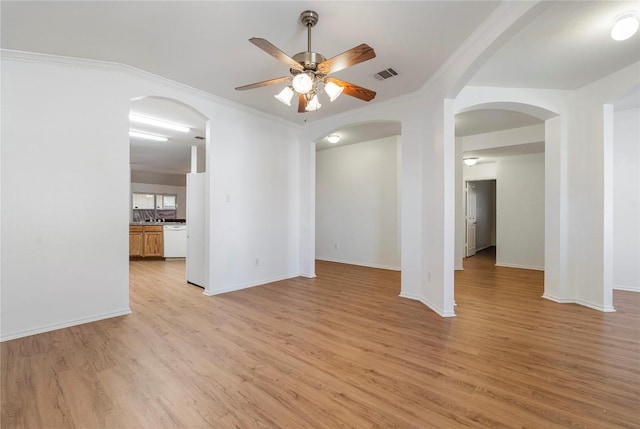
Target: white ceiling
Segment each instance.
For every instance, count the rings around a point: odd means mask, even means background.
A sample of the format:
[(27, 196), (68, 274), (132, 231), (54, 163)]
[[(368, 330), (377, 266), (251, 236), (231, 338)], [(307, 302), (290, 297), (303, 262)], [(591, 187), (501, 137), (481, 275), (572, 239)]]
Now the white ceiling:
[(507, 110), (493, 109), (482, 109), (473, 111), (463, 112), (456, 115), (455, 122), (455, 133), (456, 137), (463, 137), (473, 135), (524, 127), (544, 123), (541, 119), (519, 112)]
[(640, 11), (640, 1), (555, 1), (538, 17), (507, 42), (476, 74), (469, 83), (469, 85), (510, 87), (543, 88), (573, 90), (581, 87), (640, 60), (640, 37), (638, 33), (633, 37), (625, 41), (615, 41), (609, 36), (614, 18), (620, 13), (630, 10)]
[[(299, 21), (299, 13), (309, 8), (319, 12), (319, 22), (312, 31), (312, 50), (329, 58), (364, 42), (375, 48), (377, 58), (336, 73), (336, 77), (376, 91), (375, 104), (419, 89), (497, 5), (498, 1), (302, 1), (197, 1), (193, 2), (109, 1), (30, 2), (1, 1), (1, 48), (123, 63), (297, 123), (319, 119), (363, 106), (364, 102), (344, 95), (332, 103), (324, 99), (322, 110), (298, 115), (295, 106), (287, 107), (272, 97), (282, 86), (274, 86), (239, 92), (234, 87), (289, 74), (288, 68), (247, 41), (252, 37), (263, 37), (290, 55), (306, 50), (306, 30)], [(546, 9), (491, 57), (470, 81), (472, 85), (508, 86), (538, 88), (575, 89), (640, 60), (640, 34), (624, 42), (614, 42), (609, 36), (612, 20), (620, 12), (631, 9), (640, 10), (639, 1), (561, 1), (543, 3)], [(533, 118), (514, 112), (479, 110), (459, 115), (457, 135), (469, 135), (529, 125)], [(143, 154), (142, 145), (132, 141), (132, 157), (138, 169), (176, 171), (184, 168), (185, 159), (170, 150), (164, 158), (156, 146), (150, 146), (155, 153)], [(339, 144), (355, 143), (399, 134), (399, 123), (380, 123), (335, 130), (344, 137)], [(637, 91), (616, 103), (616, 109), (638, 107), (640, 95)], [(373, 79), (373, 74), (390, 67), (399, 71), (399, 76), (383, 81)], [(155, 113), (179, 122), (173, 111)], [(140, 104), (137, 108), (151, 114), (156, 107)], [(326, 140), (317, 143), (318, 151), (328, 146)], [(167, 164), (150, 166), (150, 161)]]
[(199, 147), (199, 157), (204, 154), (205, 140), (195, 139), (196, 136), (205, 137), (205, 131), (206, 123), (201, 114), (186, 106), (171, 100), (154, 97), (144, 97), (133, 101), (130, 105), (130, 112), (166, 121), (184, 125), (190, 128), (189, 132), (185, 133), (132, 122), (129, 127), (135, 130), (163, 136), (170, 138), (167, 142), (159, 142), (131, 137), (130, 142), (131, 170), (137, 172), (158, 173), (168, 175), (183, 175), (191, 170), (191, 146)]
[[(298, 123), (315, 120), (362, 106), (364, 102), (348, 96), (342, 96), (334, 102), (322, 101), (323, 108), (317, 112), (298, 114), (295, 106), (285, 106), (273, 97), (285, 84), (246, 91), (234, 91), (235, 87), (269, 79), (289, 75), (289, 68), (249, 42), (250, 37), (263, 37), (291, 56), (307, 49), (306, 29), (299, 20), (300, 13), (308, 8), (319, 13), (319, 21), (312, 31), (312, 50), (329, 58), (365, 42), (375, 49), (378, 57), (331, 75), (378, 92), (374, 103), (412, 92), (421, 87), (495, 7), (499, 1), (416, 1), (412, 2), (378, 1), (294, 1), (172, 1), (162, 2), (142, 1), (18, 2), (2, 1), (1, 47), (8, 49), (86, 58), (122, 63), (156, 74)], [(400, 75), (384, 81), (377, 81), (372, 75), (393, 66)]]

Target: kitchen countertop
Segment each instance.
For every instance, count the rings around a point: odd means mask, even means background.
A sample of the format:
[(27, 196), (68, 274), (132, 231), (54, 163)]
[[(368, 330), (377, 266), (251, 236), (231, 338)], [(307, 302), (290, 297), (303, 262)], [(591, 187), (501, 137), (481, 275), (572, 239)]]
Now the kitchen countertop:
[(130, 222), (130, 225), (135, 226), (153, 226), (172, 225), (186, 225), (186, 223), (184, 222), (166, 221), (164, 222)]

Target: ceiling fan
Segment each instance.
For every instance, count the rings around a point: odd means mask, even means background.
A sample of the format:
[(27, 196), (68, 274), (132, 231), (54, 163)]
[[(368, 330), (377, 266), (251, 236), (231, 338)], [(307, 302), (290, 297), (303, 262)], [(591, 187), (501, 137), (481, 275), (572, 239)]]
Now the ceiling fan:
[(290, 67), (291, 76), (280, 77), (235, 88), (240, 91), (288, 82), (291, 83), (275, 96), (278, 100), (290, 106), (294, 94), (298, 93), (298, 112), (301, 113), (318, 110), (321, 106), (318, 99), (318, 95), (325, 91), (332, 102), (343, 92), (348, 95), (364, 101), (371, 101), (377, 94), (373, 91), (327, 75), (376, 57), (374, 50), (366, 44), (362, 44), (328, 59), (317, 53), (311, 51), (311, 28), (315, 26), (318, 21), (318, 14), (314, 11), (308, 10), (300, 13), (300, 19), (303, 25), (307, 27), (307, 51), (295, 54), (292, 58), (265, 39), (252, 37), (249, 41), (286, 65)]

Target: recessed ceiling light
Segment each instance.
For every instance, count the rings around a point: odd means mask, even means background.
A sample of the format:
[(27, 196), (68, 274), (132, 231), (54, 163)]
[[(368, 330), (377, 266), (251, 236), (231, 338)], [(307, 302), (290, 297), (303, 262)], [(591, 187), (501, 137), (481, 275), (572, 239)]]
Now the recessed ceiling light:
[(628, 11), (618, 15), (615, 19), (614, 18), (615, 23), (611, 31), (611, 36), (614, 40), (619, 41), (625, 40), (633, 36), (637, 32), (640, 25), (636, 12), (632, 11)]
[(129, 130), (129, 136), (131, 137), (145, 139), (155, 141), (164, 142), (169, 141), (167, 137), (143, 132), (135, 130)]
[(141, 115), (134, 113), (130, 113), (129, 118), (131, 122), (141, 123), (144, 124), (182, 132), (189, 132), (190, 128), (184, 125), (166, 121), (155, 118), (150, 117)]

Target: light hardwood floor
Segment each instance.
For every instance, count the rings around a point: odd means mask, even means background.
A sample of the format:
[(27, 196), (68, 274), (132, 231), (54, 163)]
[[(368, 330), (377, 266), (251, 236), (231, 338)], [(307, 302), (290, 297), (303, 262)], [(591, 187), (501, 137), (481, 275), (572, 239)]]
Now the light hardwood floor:
[(202, 296), (202, 289), (185, 284), (183, 262), (131, 261), (131, 315), (1, 343), (1, 428), (386, 428), (524, 427), (529, 428), (589, 427), (593, 428), (640, 427), (640, 306), (638, 293), (614, 292), (616, 312), (606, 314), (575, 305), (554, 303), (542, 299), (542, 272), (493, 267), (491, 251), (465, 260), (465, 271), (456, 273), (457, 318), (443, 319), (418, 302), (398, 298), (400, 273), (318, 261), (316, 279), (294, 279), (214, 297)]

